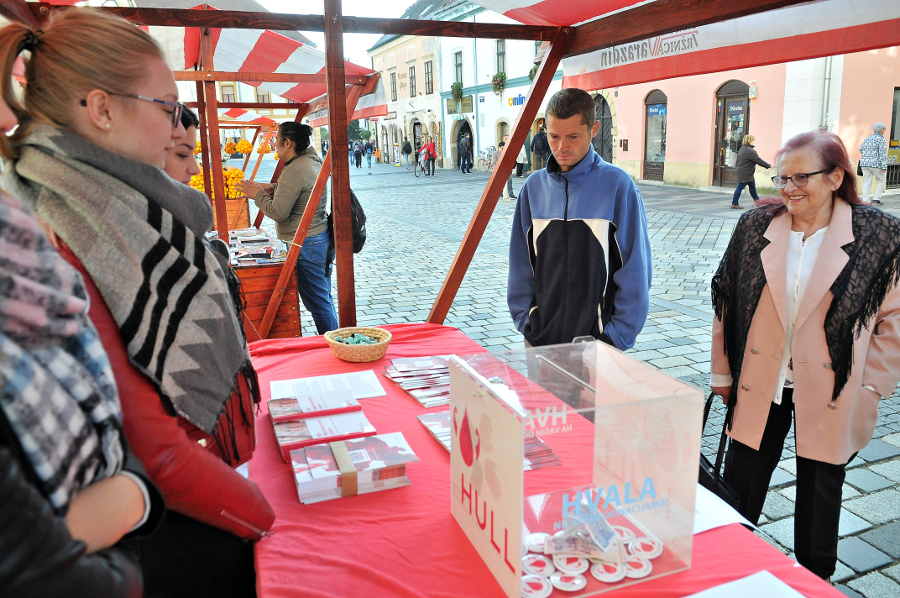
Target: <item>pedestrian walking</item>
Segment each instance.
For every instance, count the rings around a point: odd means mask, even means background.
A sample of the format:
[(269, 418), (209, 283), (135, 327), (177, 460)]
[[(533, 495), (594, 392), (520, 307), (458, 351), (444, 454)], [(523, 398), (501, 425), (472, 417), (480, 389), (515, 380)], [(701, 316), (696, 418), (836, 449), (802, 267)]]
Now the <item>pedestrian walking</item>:
[(769, 163), (761, 159), (754, 147), (755, 136), (747, 134), (743, 137), (742, 144), (737, 156), (736, 168), (738, 181), (734, 194), (731, 207), (733, 209), (743, 209), (738, 203), (744, 187), (748, 187), (751, 197), (755, 200), (759, 199), (756, 189), (755, 180), (755, 169), (758, 164), (767, 169), (771, 167)]
[(796, 495), (793, 534), (795, 559), (824, 580), (836, 572), (842, 492), (846, 466), (872, 439), (882, 398), (892, 394), (900, 377), (900, 298), (896, 274), (900, 265), (900, 220), (886, 213), (860, 204), (850, 160), (839, 137), (827, 131), (812, 131), (792, 137), (776, 155), (778, 175), (772, 178), (784, 204), (749, 212), (740, 219), (711, 284), (714, 313), (712, 332), (711, 388), (728, 405), (725, 419), (731, 441), (725, 457), (724, 476), (740, 497), (739, 512), (755, 525), (760, 517), (774, 469), (780, 462), (786, 437), (794, 423), (796, 458)]
[[(517, 198), (513, 191), (512, 180), (512, 169), (510, 169), (506, 187), (506, 197), (509, 199), (517, 199)], [(509, 135), (505, 135), (502, 141), (498, 145), (504, 154), (508, 146), (510, 137)]]
[(536, 168), (539, 170), (545, 167), (548, 154), (550, 150), (546, 132), (546, 127), (542, 125), (539, 129), (539, 132), (533, 137), (531, 145), (531, 151), (536, 159)]
[(863, 177), (863, 202), (868, 204), (873, 177), (876, 182), (876, 187), (874, 197), (871, 202), (872, 205), (882, 205), (880, 199), (885, 187), (887, 167), (887, 144), (883, 135), (886, 129), (886, 124), (878, 122), (873, 125), (873, 134), (865, 139), (859, 149), (861, 153), (860, 165)]
[(363, 148), (362, 143), (357, 139), (353, 144), (353, 152), (355, 164), (356, 168), (361, 168), (361, 164), (363, 152)]
[(524, 143), (520, 148), (517, 158), (516, 163), (516, 178), (523, 178), (524, 176), (523, 172), (527, 164), (527, 155)]
[(372, 165), (372, 155), (373, 151), (372, 144), (367, 140), (364, 145), (364, 153), (365, 153), (369, 169)]
[(472, 143), (468, 131), (460, 140), (458, 146), (460, 161), (460, 169), (462, 174), (471, 174), (472, 158)]
[(327, 153), (328, 147), (328, 142), (326, 139), (322, 139), (321, 142), (321, 154), (324, 161), (325, 158)]
[[(492, 171), (498, 165), (502, 156), (505, 152), (506, 145), (506, 141), (499, 142), (497, 151), (493, 152), (491, 159), (491, 165)], [(505, 200), (517, 199), (517, 197), (514, 193), (512, 185), (511, 176), (507, 180), (506, 186), (501, 196)]]
[(404, 141), (402, 147), (402, 152), (405, 158), (406, 164), (406, 169), (409, 170), (410, 166), (409, 157), (413, 150), (408, 138), (404, 137)]
[(353, 143), (352, 141), (348, 141), (349, 157), (350, 166), (354, 166), (354, 156)]
[(435, 144), (430, 136), (426, 138), (426, 143), (420, 148), (418, 153), (421, 154), (421, 159), (425, 160), (424, 172), (425, 176), (429, 176), (429, 168), (430, 170), (430, 176), (434, 175), (435, 162), (437, 155)]

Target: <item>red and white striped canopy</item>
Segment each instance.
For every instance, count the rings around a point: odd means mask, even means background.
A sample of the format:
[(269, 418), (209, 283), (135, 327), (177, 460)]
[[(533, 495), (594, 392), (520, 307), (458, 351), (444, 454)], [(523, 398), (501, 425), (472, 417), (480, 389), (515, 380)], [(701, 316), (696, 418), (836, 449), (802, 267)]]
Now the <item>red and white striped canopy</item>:
[[(708, 25), (563, 59), (563, 86), (592, 90), (685, 76), (821, 57), (900, 45), (900, 0), (819, 0)], [(581, 24), (654, 2), (637, 0), (582, 0), (564, 3), (553, 0), (476, 0), (481, 5), (525, 24), (564, 26)]]
[(220, 122), (227, 122), (235, 124), (258, 125), (269, 126), (277, 124), (276, 120), (260, 115), (255, 112), (237, 108), (226, 109), (220, 108), (218, 111)]

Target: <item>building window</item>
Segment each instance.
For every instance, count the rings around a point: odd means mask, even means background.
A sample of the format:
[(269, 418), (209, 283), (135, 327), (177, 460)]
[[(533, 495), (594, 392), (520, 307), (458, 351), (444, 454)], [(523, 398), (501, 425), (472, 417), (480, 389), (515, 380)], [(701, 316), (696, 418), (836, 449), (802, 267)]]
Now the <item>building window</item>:
[(258, 103), (271, 103), (271, 98), (269, 92), (264, 92), (257, 90), (256, 96)]
[(416, 74), (415, 65), (409, 67), (409, 77), (410, 97), (412, 98), (416, 97), (417, 93), (416, 78)]
[(496, 40), (496, 72), (498, 73), (503, 72), (504, 74), (506, 70), (505, 55), (505, 40)]
[(433, 65), (432, 61), (428, 61), (424, 63), (425, 83), (425, 94), (432, 94), (434, 90), (433, 89), (433, 70), (432, 72)]
[(391, 71), (390, 76), (390, 83), (391, 97), (391, 101), (397, 101), (397, 90), (396, 73)]
[(455, 82), (462, 83), (463, 73), (462, 51), (454, 52), (455, 78)]
[(235, 85), (221, 85), (220, 89), (221, 93), (221, 101), (224, 103), (236, 103), (235, 94)]

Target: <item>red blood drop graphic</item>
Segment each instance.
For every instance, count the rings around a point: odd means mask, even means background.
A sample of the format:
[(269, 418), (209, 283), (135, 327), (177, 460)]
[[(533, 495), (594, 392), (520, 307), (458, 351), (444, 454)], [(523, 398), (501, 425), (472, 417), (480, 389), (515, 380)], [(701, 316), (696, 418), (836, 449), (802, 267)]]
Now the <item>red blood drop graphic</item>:
[(467, 413), (467, 410), (465, 410), (459, 433), (459, 441), (461, 454), (467, 466), (471, 466), (474, 461), (472, 436)]
[(615, 573), (617, 568), (613, 565), (611, 565), (607, 564), (603, 566), (603, 568), (605, 572), (610, 574)]
[(535, 581), (530, 581), (526, 582), (527, 586), (536, 591), (538, 591), (542, 589), (543, 588), (543, 584), (539, 582)]

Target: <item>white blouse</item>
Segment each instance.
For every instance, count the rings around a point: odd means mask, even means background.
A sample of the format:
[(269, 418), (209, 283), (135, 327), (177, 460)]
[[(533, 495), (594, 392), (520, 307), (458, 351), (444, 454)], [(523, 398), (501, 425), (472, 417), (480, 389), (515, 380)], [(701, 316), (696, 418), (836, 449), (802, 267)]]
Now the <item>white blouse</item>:
[[(774, 388), (773, 403), (780, 404), (784, 387), (792, 387), (791, 345), (799, 311), (813, 271), (816, 261), (827, 231), (826, 226), (804, 240), (802, 231), (790, 231), (786, 275), (787, 303), (786, 307), (787, 325), (778, 382)], [(731, 386), (733, 380), (730, 375), (711, 373), (711, 387)]]

